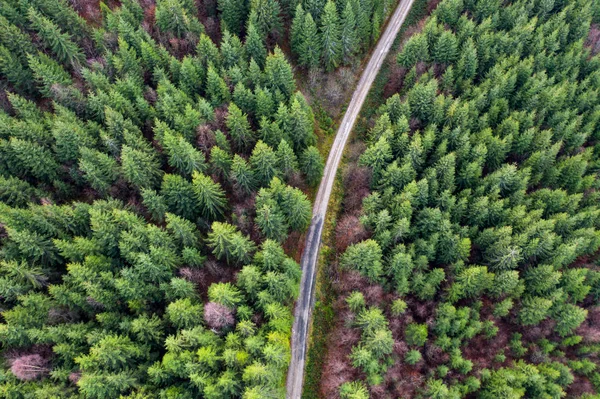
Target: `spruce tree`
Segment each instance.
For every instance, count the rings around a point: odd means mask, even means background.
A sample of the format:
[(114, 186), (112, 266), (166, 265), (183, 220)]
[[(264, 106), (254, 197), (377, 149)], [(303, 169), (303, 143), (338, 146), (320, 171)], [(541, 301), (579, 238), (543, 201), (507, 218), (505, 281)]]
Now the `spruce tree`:
[(320, 65), (321, 47), (321, 42), (317, 28), (317, 27), (310, 13), (306, 13), (305, 19), (303, 25), (303, 29), (301, 33), (299, 56), (299, 60), (300, 64), (312, 69)]
[(248, 26), (246, 35), (245, 44), (245, 49), (247, 56), (255, 60), (256, 63), (260, 66), (264, 66), (265, 60), (266, 60), (267, 52), (263, 38), (258, 31), (254, 25), (250, 23)]
[(223, 217), (226, 204), (226, 200), (225, 193), (219, 184), (213, 181), (210, 177), (198, 172), (194, 172), (192, 182), (197, 201), (201, 212), (204, 217), (209, 220), (214, 220)]
[(323, 174), (324, 166), (324, 162), (322, 157), (320, 153), (317, 148), (313, 146), (308, 146), (303, 152), (300, 161), (301, 171), (305, 174), (307, 181), (308, 185), (314, 186), (318, 184)]
[(342, 56), (342, 48), (340, 23), (336, 7), (334, 1), (328, 0), (327, 4), (325, 5), (321, 19), (320, 26), (322, 53), (323, 62), (327, 71), (330, 71), (338, 67)]
[(348, 0), (342, 13), (341, 20), (341, 40), (342, 58), (346, 64), (350, 62), (350, 61), (358, 51), (358, 44), (356, 19), (353, 8), (349, 0)]
[(250, 159), (250, 163), (260, 186), (268, 186), (270, 183), (272, 178), (279, 175), (280, 171), (276, 168), (277, 162), (277, 156), (271, 147), (259, 140), (252, 152)]
[(302, 55), (302, 45), (304, 42), (304, 29), (305, 13), (301, 3), (299, 3), (296, 7), (290, 30), (290, 44), (292, 53), (299, 59)]
[(226, 125), (228, 129), (228, 132), (235, 146), (241, 151), (247, 151), (254, 143), (255, 139), (246, 115), (240, 109), (235, 103), (230, 103), (226, 120)]
[(240, 1), (238, 0), (217, 0), (217, 7), (221, 15), (221, 19), (224, 24), (226, 29), (239, 36), (241, 34), (247, 17), (249, 3), (245, 0)]

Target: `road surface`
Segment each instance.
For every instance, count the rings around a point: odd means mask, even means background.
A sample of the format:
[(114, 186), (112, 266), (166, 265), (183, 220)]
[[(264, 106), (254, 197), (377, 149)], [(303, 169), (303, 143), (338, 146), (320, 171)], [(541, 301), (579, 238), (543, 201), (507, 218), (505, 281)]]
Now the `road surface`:
[(390, 20), (362, 74), (339, 128), (329, 154), (313, 208), (313, 217), (306, 238), (305, 247), (301, 260), (302, 276), (300, 286), (300, 291), (295, 310), (291, 341), (292, 355), (287, 378), (287, 399), (301, 399), (307, 348), (308, 333), (311, 315), (314, 304), (314, 292), (316, 276), (316, 266), (319, 250), (323, 224), (338, 167), (346, 143), (373, 82), (390, 49), (399, 30), (410, 9), (414, 0), (401, 0)]

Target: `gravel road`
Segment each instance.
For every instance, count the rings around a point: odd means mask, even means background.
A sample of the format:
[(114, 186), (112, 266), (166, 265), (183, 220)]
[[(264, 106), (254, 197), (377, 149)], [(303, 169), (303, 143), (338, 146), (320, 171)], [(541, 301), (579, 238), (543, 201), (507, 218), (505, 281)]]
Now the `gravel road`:
[(311, 315), (314, 304), (314, 293), (317, 261), (324, 219), (336, 174), (343, 152), (346, 143), (373, 82), (385, 59), (411, 7), (414, 0), (401, 0), (389, 21), (374, 50), (368, 63), (363, 72), (338, 130), (324, 169), (324, 174), (319, 187), (313, 209), (313, 217), (306, 238), (305, 248), (301, 260), (302, 275), (299, 296), (296, 304), (291, 342), (292, 355), (287, 378), (287, 399), (300, 399), (302, 394), (309, 328)]

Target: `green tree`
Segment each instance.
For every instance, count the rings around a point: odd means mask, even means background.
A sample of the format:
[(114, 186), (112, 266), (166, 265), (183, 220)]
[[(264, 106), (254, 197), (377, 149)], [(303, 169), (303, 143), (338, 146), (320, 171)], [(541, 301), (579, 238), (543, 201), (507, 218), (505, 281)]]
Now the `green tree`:
[(233, 182), (235, 187), (242, 192), (246, 194), (249, 194), (255, 190), (256, 184), (253, 170), (250, 167), (247, 162), (243, 158), (236, 154), (233, 159), (231, 167), (230, 177)]
[(227, 263), (246, 262), (250, 260), (251, 253), (256, 249), (254, 243), (237, 231), (235, 227), (227, 223), (213, 222), (209, 233), (207, 237), (208, 246), (212, 249), (213, 254), (219, 259), (224, 257)]
[(212, 106), (216, 107), (228, 101), (230, 97), (230, 93), (226, 83), (225, 82), (215, 69), (212, 64), (209, 64), (207, 71), (207, 75), (205, 92)]
[(206, 162), (204, 154), (196, 149), (181, 136), (177, 136), (166, 132), (163, 139), (163, 145), (168, 157), (168, 162), (170, 166), (178, 170), (183, 176), (191, 176), (194, 171), (201, 172), (206, 171)]
[(446, 64), (454, 62), (457, 58), (458, 54), (458, 43), (456, 38), (454, 34), (450, 31), (444, 30), (438, 39), (433, 49), (432, 54), (432, 60), (439, 63)]
[(119, 175), (118, 165), (115, 159), (106, 154), (89, 148), (84, 147), (80, 149), (79, 168), (83, 173), (85, 178), (92, 188), (96, 190), (104, 196), (107, 192), (108, 188), (116, 181)]
[(324, 162), (322, 157), (320, 153), (317, 148), (313, 146), (309, 146), (304, 150), (300, 159), (300, 164), (302, 172), (306, 175), (307, 181), (310, 185), (314, 186), (319, 183), (321, 178), (323, 174), (324, 166)]
[(159, 163), (154, 154), (136, 149), (126, 145), (124, 145), (121, 152), (121, 158), (123, 175), (126, 181), (138, 188), (152, 188), (156, 186), (162, 174)]
[(253, 150), (250, 159), (250, 164), (255, 174), (255, 176), (260, 186), (267, 186), (271, 181), (273, 177), (278, 176), (280, 172), (277, 168), (277, 157), (272, 148), (260, 140), (259, 140)]
[(302, 46), (304, 42), (304, 29), (305, 13), (301, 3), (298, 4), (295, 11), (290, 30), (290, 44), (292, 52), (298, 60), (302, 55)]
[(254, 24), (263, 37), (270, 35), (277, 37), (279, 34), (282, 26), (281, 15), (281, 10), (279, 2), (275, 0), (250, 0), (250, 15), (248, 19), (249, 23)]
[(359, 243), (351, 245), (342, 256), (340, 263), (342, 267), (356, 270), (367, 277), (372, 281), (378, 281), (380, 278), (383, 271), (382, 258), (382, 252), (380, 246), (376, 241), (370, 239)]
[(406, 327), (405, 334), (405, 340), (408, 345), (418, 346), (422, 346), (427, 342), (428, 332), (427, 325), (423, 324), (411, 323)]
[(298, 56), (300, 64), (309, 68), (316, 68), (320, 63), (320, 58), (322, 53), (321, 46), (321, 42), (317, 26), (310, 13), (306, 13), (302, 26), (302, 31), (298, 34), (300, 35), (299, 42)]
[(322, 52), (322, 58), (327, 70), (330, 71), (338, 67), (342, 56), (342, 48), (340, 23), (336, 7), (334, 1), (328, 0), (323, 10), (320, 25)]
[(65, 64), (78, 65), (83, 59), (83, 54), (80, 48), (74, 43), (69, 35), (63, 32), (50, 20), (46, 18), (32, 8), (29, 8), (28, 15), (31, 25), (45, 45), (48, 48), (54, 53), (61, 62)]
[(230, 103), (226, 120), (226, 124), (229, 134), (237, 148), (243, 151), (248, 150), (254, 143), (254, 137), (252, 132), (246, 115), (234, 103)]
[(253, 24), (248, 24), (245, 42), (245, 47), (246, 53), (250, 58), (254, 59), (259, 66), (264, 66), (265, 61), (267, 56), (267, 52), (263, 38), (259, 32)]
[(357, 26), (356, 21), (356, 17), (351, 2), (347, 1), (341, 16), (341, 33), (340, 37), (341, 41), (342, 58), (345, 63), (349, 63), (352, 58), (354, 57), (358, 50), (358, 39), (356, 29)]
[(207, 220), (212, 220), (224, 217), (224, 211), (227, 204), (225, 194), (219, 183), (213, 181), (210, 177), (195, 171), (193, 174), (192, 181), (193, 188), (201, 213)]
[(282, 100), (290, 98), (293, 93), (296, 89), (295, 81), (291, 67), (280, 48), (276, 47), (273, 53), (272, 53), (267, 56), (264, 72), (266, 86), (271, 92), (275, 94), (275, 99), (279, 96), (283, 96)]
[(217, 7), (221, 15), (221, 20), (224, 24), (227, 30), (239, 36), (242, 32), (243, 27), (247, 17), (248, 11), (248, 1), (223, 0), (217, 0)]

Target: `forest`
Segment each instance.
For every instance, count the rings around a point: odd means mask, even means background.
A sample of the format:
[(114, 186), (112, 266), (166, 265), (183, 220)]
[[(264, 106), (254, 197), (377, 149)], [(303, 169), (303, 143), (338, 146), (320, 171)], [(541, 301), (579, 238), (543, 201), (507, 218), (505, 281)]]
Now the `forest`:
[[(293, 65), (280, 47), (289, 43), (283, 22), (291, 19), (290, 5), (271, 0), (196, 2), (189, 0), (129, 0), (100, 2), (83, 0), (0, 0), (0, 341), (1, 345), (0, 398), (281, 398), (289, 359), (293, 300), (297, 294), (300, 272), (293, 246), (311, 220), (310, 190), (320, 181), (324, 160), (316, 146), (317, 123), (307, 99), (298, 91)], [(326, 6), (315, 3), (309, 8), (316, 13)]]
[(333, 272), (335, 326), (331, 332), (321, 384), (322, 397), (349, 399), (384, 398), (464, 398), (501, 399), (600, 398), (600, 261), (600, 175), (600, 2), (587, 0), (444, 0), (430, 4), (434, 10), (406, 35), (395, 58), (386, 98), (381, 98), (370, 127), (351, 151), (343, 179), (343, 210), (337, 222), (335, 245), (337, 256)]

